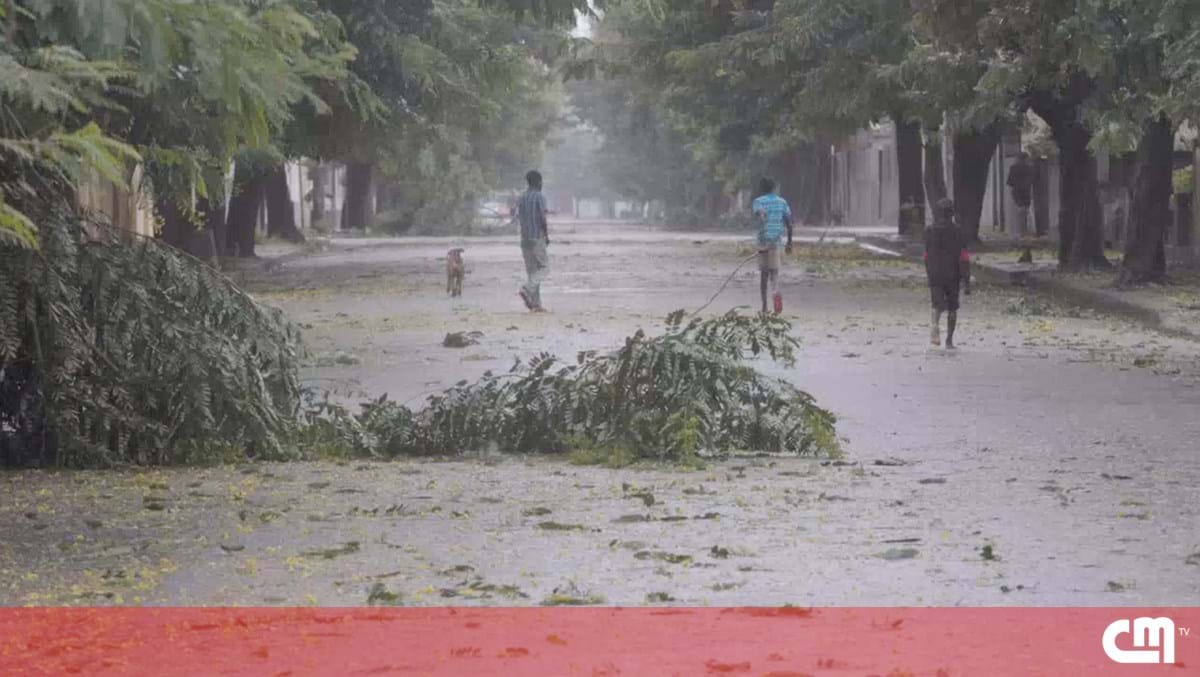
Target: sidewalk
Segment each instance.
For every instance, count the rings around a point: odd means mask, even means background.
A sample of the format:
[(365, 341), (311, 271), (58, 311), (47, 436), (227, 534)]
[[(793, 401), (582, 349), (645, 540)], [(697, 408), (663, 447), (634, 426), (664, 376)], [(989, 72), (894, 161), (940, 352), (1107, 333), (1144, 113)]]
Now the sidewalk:
[[(994, 283), (1021, 286), (1068, 303), (1128, 318), (1155, 329), (1178, 336), (1200, 340), (1200, 272), (1183, 271), (1173, 275), (1176, 284), (1164, 287), (1154, 286), (1125, 290), (1112, 287), (1115, 273), (1093, 274), (1066, 274), (1058, 272), (1057, 261), (1040, 251), (1032, 264), (1017, 263), (1013, 251), (977, 254), (972, 268), (976, 276)], [(922, 244), (890, 234), (861, 236), (857, 238), (859, 245), (888, 252), (914, 261), (922, 260)]]

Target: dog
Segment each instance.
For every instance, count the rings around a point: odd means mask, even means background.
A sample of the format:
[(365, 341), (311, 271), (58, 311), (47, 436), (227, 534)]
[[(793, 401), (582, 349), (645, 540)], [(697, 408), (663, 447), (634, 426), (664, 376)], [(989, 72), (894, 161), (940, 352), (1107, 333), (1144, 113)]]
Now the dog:
[(453, 248), (448, 251), (446, 259), (447, 287), (447, 293), (454, 297), (458, 297), (462, 295), (463, 291), (463, 282), (465, 275), (465, 263), (462, 255), (465, 250), (461, 248)]

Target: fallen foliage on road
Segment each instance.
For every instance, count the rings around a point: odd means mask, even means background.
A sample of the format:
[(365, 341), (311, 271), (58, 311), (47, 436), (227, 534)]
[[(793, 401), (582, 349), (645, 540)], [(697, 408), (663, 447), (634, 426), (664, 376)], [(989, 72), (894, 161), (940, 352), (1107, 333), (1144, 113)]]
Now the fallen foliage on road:
[(838, 454), (834, 415), (816, 405), (812, 397), (785, 381), (766, 377), (749, 365), (747, 357), (764, 356), (789, 365), (799, 344), (790, 334), (787, 320), (730, 313), (715, 319), (689, 319), (680, 311), (669, 316), (665, 334), (652, 338), (640, 330), (612, 353), (582, 352), (571, 365), (550, 354), (541, 354), (503, 374), (487, 373), (475, 383), (465, 381), (428, 399), (426, 407), (418, 412), (383, 398), (363, 404), (357, 415), (336, 404), (324, 403), (310, 411), (305, 443), (338, 452), (385, 457), (443, 455), (490, 449), (506, 452), (551, 454), (577, 452), (598, 462), (643, 460), (692, 461), (705, 454), (747, 451), (810, 455)]

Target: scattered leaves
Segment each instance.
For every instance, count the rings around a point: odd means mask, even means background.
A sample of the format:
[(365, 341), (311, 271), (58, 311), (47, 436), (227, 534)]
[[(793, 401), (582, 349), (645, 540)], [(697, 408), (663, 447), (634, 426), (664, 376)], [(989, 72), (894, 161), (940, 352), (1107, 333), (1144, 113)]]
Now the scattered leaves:
[(367, 601), (367, 606), (401, 606), (401, 595), (388, 589), (382, 582), (376, 582), (370, 589), (368, 594)]
[(357, 541), (349, 541), (338, 547), (306, 551), (301, 553), (301, 556), (310, 558), (333, 559), (342, 556), (357, 553), (360, 549), (360, 543)]
[(549, 531), (588, 531), (587, 527), (577, 524), (567, 524), (551, 521), (538, 523), (537, 528)]
[(912, 559), (916, 558), (919, 554), (918, 549), (909, 548), (897, 549), (893, 548), (886, 551), (877, 556), (887, 561), (898, 561)]

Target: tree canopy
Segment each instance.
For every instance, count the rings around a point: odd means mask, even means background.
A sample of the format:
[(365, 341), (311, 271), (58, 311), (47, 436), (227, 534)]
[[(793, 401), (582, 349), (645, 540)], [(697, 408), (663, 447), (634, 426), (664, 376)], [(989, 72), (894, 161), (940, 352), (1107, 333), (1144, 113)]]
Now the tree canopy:
[[(479, 2), (464, 0), (5, 0), (0, 3), (0, 447), (8, 463), (13, 440), (18, 463), (73, 465), (168, 462), (225, 453), (281, 454), (299, 405), (297, 332), (279, 313), (259, 305), (211, 269), (175, 249), (148, 239), (136, 243), (79, 208), (77, 191), (98, 177), (151, 196), (163, 241), (189, 249), (200, 234), (225, 254), (225, 200), (240, 253), (253, 252), (253, 224), (245, 218), (286, 159), (307, 157), (378, 166), (382, 175), (405, 185), (405, 198), (429, 220), (450, 220), (470, 195), (501, 179), (513, 164), (539, 160), (541, 143), (558, 115), (553, 63), (569, 45), (566, 28), (587, 5), (576, 0)], [(231, 165), (236, 165), (231, 196), (224, 193)], [(148, 181), (133, 186), (138, 165)]]
[[(1160, 151), (1138, 159), (1137, 204), (1131, 244), (1161, 241), (1169, 195), (1170, 138), (1182, 124), (1195, 122), (1200, 66), (1200, 35), (1195, 27), (1200, 4), (1192, 0), (1033, 0), (1005, 3), (940, 0), (732, 0), (702, 4), (680, 0), (615, 0), (607, 4), (588, 59), (577, 62), (578, 75), (604, 74), (630, 106), (654, 112), (635, 128), (613, 124), (619, 117), (592, 114), (590, 122), (602, 132), (611, 153), (626, 144), (635, 149), (638, 134), (659, 126), (690, 154), (690, 162), (728, 190), (748, 186), (755, 175), (772, 170), (780, 157), (808, 144), (827, 150), (829, 141), (884, 119), (895, 123), (902, 168), (901, 203), (924, 203), (924, 193), (945, 192), (939, 146), (943, 135), (953, 140), (955, 197), (974, 237), (990, 162), (1002, 126), (1021, 126), (1030, 110), (1048, 123), (1062, 170), (1060, 261), (1066, 268), (1105, 267), (1095, 153), (1127, 154), (1156, 144)], [(1123, 262), (1135, 281), (1162, 276), (1161, 251), (1153, 265), (1130, 250)], [(583, 109), (603, 110), (582, 95)], [(617, 187), (623, 194), (637, 194), (632, 187)]]

